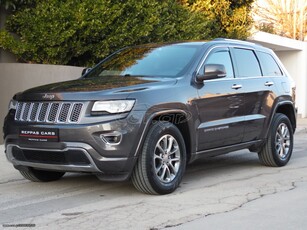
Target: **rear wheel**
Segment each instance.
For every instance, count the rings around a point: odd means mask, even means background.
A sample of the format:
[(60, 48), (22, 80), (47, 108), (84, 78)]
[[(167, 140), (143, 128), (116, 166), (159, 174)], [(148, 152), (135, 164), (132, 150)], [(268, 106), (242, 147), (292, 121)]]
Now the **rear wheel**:
[(26, 169), (28, 170), (19, 170), (19, 171), (23, 177), (31, 181), (36, 182), (45, 182), (54, 181), (60, 179), (66, 173), (64, 172), (59, 172), (51, 171), (39, 170), (31, 168)]
[(269, 166), (278, 167), (286, 165), (290, 159), (292, 154), (293, 146), (293, 131), (292, 126), (287, 116), (278, 113), (274, 116), (271, 128), (266, 143), (262, 149), (258, 154), (260, 161), (265, 165)]
[(167, 194), (173, 192), (179, 185), (185, 172), (186, 162), (186, 152), (184, 140), (180, 132), (176, 126), (168, 122), (157, 122), (151, 126), (144, 143), (142, 150), (135, 167), (132, 176), (132, 181), (134, 185), (139, 191), (150, 194)]

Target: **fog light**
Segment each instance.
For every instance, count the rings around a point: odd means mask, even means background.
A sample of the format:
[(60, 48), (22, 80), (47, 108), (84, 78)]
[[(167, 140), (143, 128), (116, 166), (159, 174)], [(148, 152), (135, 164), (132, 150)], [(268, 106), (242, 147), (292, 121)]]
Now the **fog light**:
[(112, 145), (116, 145), (120, 144), (120, 143), (122, 139), (122, 134), (120, 132), (116, 131), (108, 133), (100, 134), (100, 138), (107, 144)]

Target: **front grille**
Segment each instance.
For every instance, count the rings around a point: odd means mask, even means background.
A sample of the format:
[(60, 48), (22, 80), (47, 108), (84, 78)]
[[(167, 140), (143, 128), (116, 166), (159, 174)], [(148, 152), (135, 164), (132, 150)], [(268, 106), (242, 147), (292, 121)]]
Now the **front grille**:
[(18, 102), (15, 117), (15, 121), (34, 122), (60, 123), (75, 123), (79, 122), (80, 117), (82, 109), (85, 104), (78, 102)]
[(61, 152), (56, 151), (52, 151), (30, 150), (23, 150), (16, 147), (13, 147), (12, 152), (13, 156), (16, 160), (37, 163), (53, 164), (72, 165), (89, 165), (90, 163), (89, 159), (87, 158), (81, 150), (69, 150)]

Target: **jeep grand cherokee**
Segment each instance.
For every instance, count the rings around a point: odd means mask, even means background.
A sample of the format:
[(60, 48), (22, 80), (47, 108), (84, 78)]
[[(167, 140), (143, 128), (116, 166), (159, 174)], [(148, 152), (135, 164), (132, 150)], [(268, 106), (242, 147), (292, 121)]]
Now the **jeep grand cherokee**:
[(95, 174), (102, 180), (125, 180), (131, 178), (133, 184), (140, 191), (151, 194), (165, 194), (173, 192), (179, 185), (185, 172), (186, 164), (201, 157), (212, 156), (242, 149), (247, 149), (258, 154), (260, 161), (266, 166), (285, 166), (290, 159), (293, 147), (293, 136), (296, 126), (296, 114), (294, 100), (295, 86), (284, 67), (272, 51), (259, 45), (241, 41), (222, 39), (207, 42), (184, 42), (157, 44), (149, 44), (121, 49), (108, 57), (91, 69), (87, 69), (80, 79), (37, 87), (15, 95), (9, 104), (9, 111), (4, 123), (4, 135), (7, 158), (24, 177), (32, 181), (52, 181), (61, 178), (65, 172), (87, 172)]

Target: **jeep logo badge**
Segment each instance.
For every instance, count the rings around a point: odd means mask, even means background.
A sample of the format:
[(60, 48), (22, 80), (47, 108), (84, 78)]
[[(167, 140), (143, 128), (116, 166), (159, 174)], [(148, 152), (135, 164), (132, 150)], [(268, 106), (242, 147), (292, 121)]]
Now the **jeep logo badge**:
[(45, 95), (41, 97), (44, 99), (50, 99), (51, 100), (55, 98), (55, 95), (53, 94), (45, 94)]

